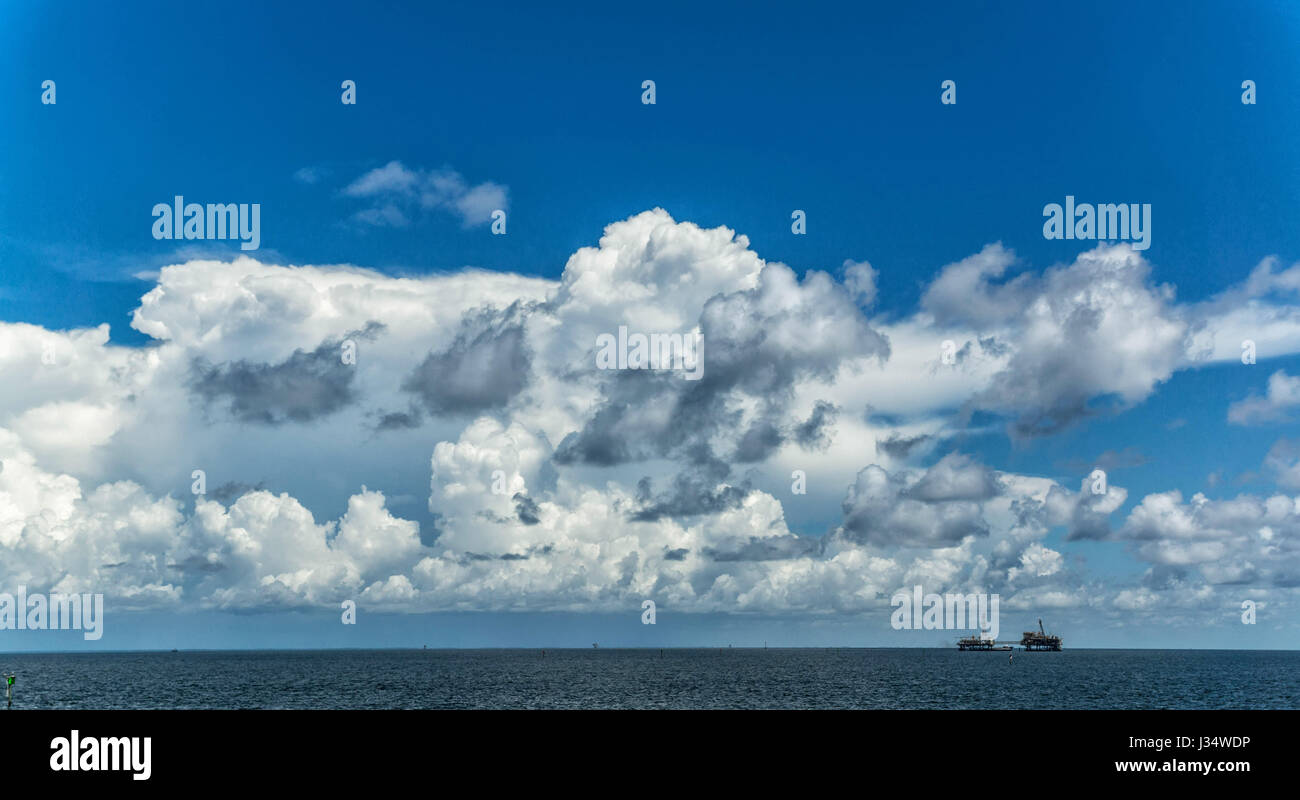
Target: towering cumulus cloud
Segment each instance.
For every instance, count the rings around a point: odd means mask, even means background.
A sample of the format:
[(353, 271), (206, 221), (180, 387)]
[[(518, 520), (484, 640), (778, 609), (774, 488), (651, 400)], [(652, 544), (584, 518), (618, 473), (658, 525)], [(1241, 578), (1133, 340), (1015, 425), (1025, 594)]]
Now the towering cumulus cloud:
[[(1300, 581), (1300, 527), (1294, 447), (1279, 443), (1267, 461), (1280, 490), (1218, 501), (1172, 489), (1130, 499), (1125, 488), (1000, 470), (961, 438), (979, 418), (986, 434), (1025, 442), (1141, 405), (1178, 371), (1236, 358), (1236, 335), (1255, 314), (1272, 347), (1300, 351), (1295, 283), (1265, 264), (1244, 285), (1201, 304), (1179, 304), (1173, 287), (1152, 283), (1150, 265), (1128, 245), (1103, 245), (1038, 274), (997, 243), (937, 271), (912, 313), (871, 311), (890, 292), (885, 269), (850, 260), (834, 275), (765, 261), (729, 228), (703, 229), (656, 208), (608, 226), (596, 245), (573, 253), (558, 281), (476, 270), (398, 278), (355, 266), (301, 266), (197, 260), (165, 267), (132, 314), (131, 326), (153, 340), (141, 349), (110, 345), (107, 327), (63, 331), (0, 322), (0, 582), (46, 592), (103, 592), (115, 608), (332, 608), (347, 599), (381, 610), (629, 610), (647, 599), (681, 612), (852, 613), (884, 610), (900, 586), (1001, 593), (1004, 609), (1097, 606), (1130, 612), (1203, 608), (1228, 586), (1288, 603)], [(414, 172), (392, 163), (354, 182), (347, 195), (373, 203), (371, 222), (440, 207), (476, 223), (505, 196), (448, 174)], [(699, 337), (702, 370), (600, 368), (597, 342), (620, 331)], [(1294, 379), (1278, 371), (1263, 395), (1238, 398), (1229, 417), (1256, 426), (1290, 418)], [(1138, 580), (1098, 575), (1070, 551), (1081, 542), (1118, 551), (1141, 564)]]

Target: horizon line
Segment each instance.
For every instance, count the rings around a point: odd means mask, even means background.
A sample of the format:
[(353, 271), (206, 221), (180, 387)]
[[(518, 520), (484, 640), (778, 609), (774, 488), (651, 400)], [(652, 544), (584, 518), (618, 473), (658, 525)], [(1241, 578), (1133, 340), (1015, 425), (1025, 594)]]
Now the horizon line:
[[(71, 650), (24, 650), (0, 651), (0, 656), (15, 655), (52, 655), (178, 653), (270, 653), (303, 652), (441, 651), (481, 651), (485, 650), (538, 651), (647, 650), (889, 650), (935, 650), (949, 652), (959, 652), (955, 646), (878, 646), (842, 645), (812, 646), (808, 645), (744, 646), (725, 645), (713, 646), (687, 645), (668, 645), (661, 647), (605, 645), (597, 647), (565, 646), (520, 646), (438, 647), (416, 646), (247, 648), (174, 648), (105, 650), (93, 649)], [(1104, 651), (1175, 652), (1261, 652), (1294, 653), (1300, 652), (1300, 647), (1288, 649), (1268, 648), (1172, 647), (1075, 647), (1055, 652)], [(1030, 650), (1019, 650), (1014, 652), (1038, 652)]]

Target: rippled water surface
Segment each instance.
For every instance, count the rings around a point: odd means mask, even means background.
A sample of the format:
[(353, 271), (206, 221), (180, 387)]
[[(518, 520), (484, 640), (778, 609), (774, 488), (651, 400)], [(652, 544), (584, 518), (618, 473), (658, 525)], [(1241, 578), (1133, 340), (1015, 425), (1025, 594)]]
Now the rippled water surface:
[(693, 649), (639, 650), (482, 650), (210, 652), (94, 654), (0, 654), (0, 670), (16, 672), (14, 708), (538, 708), (561, 709), (652, 708), (910, 709), (915, 708), (1300, 708), (1300, 651), (1229, 651), (1077, 650), (1055, 653), (991, 653), (917, 649)]

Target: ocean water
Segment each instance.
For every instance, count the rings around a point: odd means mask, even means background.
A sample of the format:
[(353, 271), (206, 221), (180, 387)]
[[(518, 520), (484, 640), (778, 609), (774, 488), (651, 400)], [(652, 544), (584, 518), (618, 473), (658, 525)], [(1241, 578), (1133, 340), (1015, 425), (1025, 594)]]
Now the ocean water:
[(1069, 650), (1057, 653), (1004, 652), (966, 652), (932, 649), (625, 649), (541, 650), (376, 650), (19, 654), (0, 654), (0, 670), (16, 673), (14, 708), (95, 709), (928, 709), (1231, 709), (1300, 707), (1300, 651)]

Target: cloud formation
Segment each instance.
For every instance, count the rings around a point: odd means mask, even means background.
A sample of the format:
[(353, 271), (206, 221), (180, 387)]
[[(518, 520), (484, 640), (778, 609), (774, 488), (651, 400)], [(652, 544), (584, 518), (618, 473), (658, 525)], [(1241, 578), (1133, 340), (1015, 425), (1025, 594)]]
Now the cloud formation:
[(385, 165), (371, 170), (356, 178), (342, 190), (346, 197), (365, 201), (370, 205), (353, 215), (357, 221), (370, 225), (400, 228), (408, 226), (417, 215), (433, 211), (455, 214), (466, 228), (488, 222), (495, 210), (506, 210), (508, 206), (507, 187), (490, 181), (471, 184), (460, 173), (448, 168), (430, 170), (409, 168), (398, 161), (392, 161)]
[(1228, 418), (1229, 423), (1241, 425), (1255, 425), (1284, 422), (1289, 421), (1300, 406), (1300, 376), (1289, 376), (1285, 371), (1279, 370), (1270, 375), (1265, 396), (1253, 396), (1234, 403), (1229, 407)]
[[(1177, 371), (1221, 360), (1220, 337), (1242, 325), (1242, 304), (1254, 304), (1261, 327), (1289, 317), (1293, 273), (1261, 265), (1245, 283), (1204, 304), (1178, 304), (1173, 288), (1151, 283), (1149, 264), (1127, 246), (1101, 246), (1041, 273), (1013, 270), (1015, 255), (997, 243), (938, 271), (914, 313), (873, 318), (877, 271), (864, 261), (844, 264), (843, 279), (763, 260), (735, 230), (701, 228), (656, 208), (609, 225), (596, 245), (573, 253), (558, 281), (476, 270), (400, 279), (351, 265), (301, 266), (197, 260), (164, 267), (132, 316), (132, 327), (154, 340), (144, 349), (111, 345), (106, 326), (64, 332), (0, 322), (0, 467), (0, 580), (48, 590), (104, 591), (131, 607), (207, 607), (237, 610), (335, 606), (344, 598), (387, 610), (615, 610), (653, 598), (664, 607), (698, 612), (855, 613), (880, 608), (901, 585), (1004, 592), (1007, 607), (1139, 609), (1206, 603), (1226, 586), (1273, 592), (1296, 587), (1298, 542), (1295, 451), (1279, 442), (1264, 462), (1279, 491), (1220, 500), (1168, 490), (1130, 499), (1128, 490), (997, 469), (960, 445), (976, 411), (1006, 422), (1016, 438), (1041, 437), (1144, 402)], [(358, 178), (345, 193), (402, 216), (437, 208), (478, 220), (482, 205), (462, 179), (392, 163)], [(601, 369), (596, 342), (622, 327), (635, 332), (702, 336), (702, 372), (695, 381), (672, 369)], [(1121, 549), (1147, 569), (1140, 582), (1111, 583), (1089, 574), (1072, 550), (1085, 540)], [(1291, 408), (1291, 377), (1278, 371), (1265, 395), (1234, 404), (1235, 421), (1262, 421)], [(815, 529), (793, 525), (787, 515), (801, 505), (823, 509)], [(196, 468), (215, 486), (203, 496), (188, 492)], [(1103, 462), (1141, 466), (1138, 456), (1116, 449)], [(807, 496), (790, 486), (794, 470), (805, 472)], [(941, 360), (945, 340), (954, 343), (953, 363)]]

